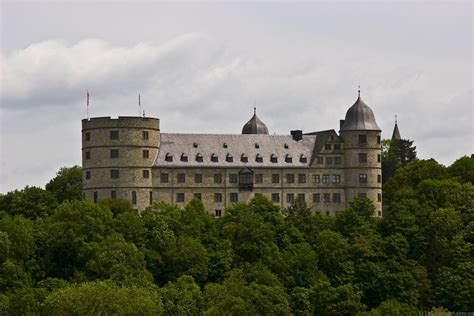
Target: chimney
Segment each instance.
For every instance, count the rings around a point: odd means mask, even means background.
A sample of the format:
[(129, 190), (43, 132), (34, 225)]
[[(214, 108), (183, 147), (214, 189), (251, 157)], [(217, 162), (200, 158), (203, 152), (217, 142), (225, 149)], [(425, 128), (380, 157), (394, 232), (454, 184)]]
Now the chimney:
[(290, 133), (293, 139), (294, 140), (298, 142), (298, 141), (302, 140), (303, 136), (302, 130), (292, 130)]
[(345, 122), (345, 120), (340, 120), (340, 128), (341, 130)]

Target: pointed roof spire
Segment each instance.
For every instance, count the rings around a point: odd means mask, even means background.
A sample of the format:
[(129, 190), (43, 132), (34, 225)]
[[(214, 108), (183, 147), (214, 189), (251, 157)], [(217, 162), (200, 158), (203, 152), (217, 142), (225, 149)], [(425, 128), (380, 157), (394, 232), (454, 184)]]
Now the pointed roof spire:
[(360, 89), (360, 85), (358, 85), (358, 98), (360, 98), (360, 91), (361, 93)]
[(254, 115), (256, 115), (256, 106), (254, 106)]
[(395, 124), (394, 129), (392, 135), (392, 140), (401, 140), (401, 136), (399, 131), (397, 119), (397, 115), (395, 115)]

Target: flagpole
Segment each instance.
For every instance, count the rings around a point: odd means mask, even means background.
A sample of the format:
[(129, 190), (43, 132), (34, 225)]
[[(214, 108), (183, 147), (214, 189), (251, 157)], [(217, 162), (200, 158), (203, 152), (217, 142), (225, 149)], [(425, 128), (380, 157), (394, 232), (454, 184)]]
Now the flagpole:
[(139, 118), (141, 115), (141, 98), (140, 93), (138, 97), (139, 112)]
[(86, 100), (87, 112), (87, 120), (89, 120), (89, 92), (87, 88)]

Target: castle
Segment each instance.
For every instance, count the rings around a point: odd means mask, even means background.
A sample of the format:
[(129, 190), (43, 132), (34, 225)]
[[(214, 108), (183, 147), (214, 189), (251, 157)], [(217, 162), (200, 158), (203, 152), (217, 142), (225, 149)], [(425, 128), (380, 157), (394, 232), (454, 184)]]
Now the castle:
[(83, 198), (95, 201), (102, 199), (128, 199), (136, 209), (142, 210), (155, 202), (164, 201), (174, 205), (183, 206), (194, 198), (201, 199), (206, 209), (215, 216), (222, 216), (225, 209), (234, 203), (245, 201), (258, 194), (264, 195), (281, 207), (286, 207), (296, 200), (301, 200), (314, 210), (333, 215), (347, 207), (353, 197), (368, 197), (375, 206), (375, 216), (382, 216), (381, 141), (381, 130), (377, 124), (372, 109), (361, 100), (360, 94), (355, 103), (348, 109), (344, 120), (340, 120), (339, 134), (334, 130), (304, 133), (300, 130), (291, 131), (290, 135), (270, 135), (266, 126), (257, 116), (255, 110), (253, 116), (243, 127), (241, 134), (196, 134), (160, 133), (159, 119), (148, 117), (100, 117), (82, 120), (83, 188)]

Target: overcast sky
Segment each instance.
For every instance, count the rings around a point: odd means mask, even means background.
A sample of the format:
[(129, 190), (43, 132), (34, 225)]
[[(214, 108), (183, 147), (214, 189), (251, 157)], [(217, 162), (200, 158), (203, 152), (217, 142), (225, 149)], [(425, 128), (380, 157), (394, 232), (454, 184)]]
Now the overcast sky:
[(61, 166), (81, 165), (81, 119), (86, 117), (85, 95), (88, 88), (91, 96), (90, 116), (138, 115), (137, 97), (140, 92), (146, 115), (161, 118), (161, 132), (220, 133), (240, 133), (243, 125), (251, 116), (256, 102), (258, 116), (267, 124), (271, 134), (288, 134), (291, 129), (301, 129), (305, 132), (339, 128), (339, 121), (357, 98), (357, 86), (361, 84), (362, 98), (373, 109), (384, 138), (390, 138), (397, 114), (402, 138), (414, 140), (420, 158), (433, 158), (447, 165), (459, 157), (473, 153), (473, 8), (471, 2), (401, 2), (225, 3), (180, 3), (88, 1), (47, 1), (13, 2), (1, 1), (0, 112), (0, 193), (29, 185), (44, 186)]

